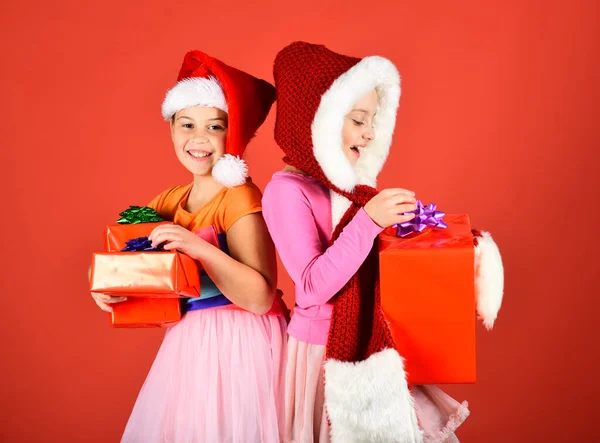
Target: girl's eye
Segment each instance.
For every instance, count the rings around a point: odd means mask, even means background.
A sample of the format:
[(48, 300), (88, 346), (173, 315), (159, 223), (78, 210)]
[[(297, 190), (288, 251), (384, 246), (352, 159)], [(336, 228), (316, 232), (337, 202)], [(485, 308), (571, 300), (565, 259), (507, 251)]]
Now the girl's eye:
[(353, 119), (352, 118), (353, 123), (357, 126), (361, 126), (364, 125), (364, 122)]
[(188, 129), (193, 129), (193, 127), (194, 127), (192, 123), (186, 123), (182, 124), (182, 127)]
[(210, 125), (208, 128), (208, 129), (216, 131), (221, 131), (225, 129), (225, 128), (219, 125)]

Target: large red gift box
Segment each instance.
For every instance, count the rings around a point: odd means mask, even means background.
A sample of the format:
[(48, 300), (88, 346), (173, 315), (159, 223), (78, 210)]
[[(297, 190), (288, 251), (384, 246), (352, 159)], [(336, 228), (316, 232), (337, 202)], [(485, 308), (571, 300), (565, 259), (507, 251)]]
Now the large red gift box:
[(468, 215), (445, 215), (444, 220), (448, 226), (446, 229), (430, 228), (422, 232), (403, 238), (397, 236), (393, 227), (380, 234), (379, 245), (381, 304), (400, 354), (404, 358), (409, 384), (474, 383), (476, 378), (475, 339), (475, 318), (474, 247)]

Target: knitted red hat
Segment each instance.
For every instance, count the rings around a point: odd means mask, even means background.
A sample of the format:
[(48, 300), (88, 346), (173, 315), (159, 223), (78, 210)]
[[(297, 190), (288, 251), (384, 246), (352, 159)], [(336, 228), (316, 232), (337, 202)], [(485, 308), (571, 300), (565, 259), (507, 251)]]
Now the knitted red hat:
[[(386, 159), (390, 148), (400, 94), (400, 80), (398, 72), (391, 62), (381, 57), (354, 58), (335, 53), (320, 45), (296, 42), (279, 51), (274, 64), (274, 75), (278, 100), (275, 130), (275, 139), (286, 155), (285, 162), (311, 175), (330, 189), (332, 205), (332, 244), (355, 215), (376, 193), (376, 178)], [(334, 305), (326, 352), (325, 375), (325, 398), (333, 442), (368, 441), (419, 442), (423, 440), (423, 434), (419, 427), (402, 360), (397, 351), (380, 304), (378, 254), (376, 245), (359, 270), (333, 299)], [(487, 232), (476, 243), (476, 266), (478, 270), (478, 310), (487, 327), (491, 327), (498, 311), (502, 297), (502, 266), (498, 249)], [(379, 99), (374, 125), (376, 136), (362, 152), (354, 169), (343, 153), (342, 132), (344, 117), (362, 97), (375, 88)]]
[(271, 84), (230, 66), (200, 51), (191, 51), (186, 54), (175, 85), (167, 94), (162, 106), (162, 116), (168, 121), (177, 111), (194, 106), (208, 106), (220, 109), (228, 113), (228, 127), (226, 143), (226, 153), (213, 167), (212, 175), (216, 181), (228, 187), (233, 187), (245, 183), (247, 176), (247, 166), (241, 158), (246, 147), (266, 118), (275, 99), (275, 90)]

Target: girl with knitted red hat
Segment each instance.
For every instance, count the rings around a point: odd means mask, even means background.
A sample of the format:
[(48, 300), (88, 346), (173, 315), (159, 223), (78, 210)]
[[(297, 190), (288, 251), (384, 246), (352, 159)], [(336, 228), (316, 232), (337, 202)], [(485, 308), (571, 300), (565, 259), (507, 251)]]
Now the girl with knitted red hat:
[(415, 193), (402, 189), (375, 190), (376, 178), (386, 160), (391, 142), (400, 94), (399, 73), (391, 62), (381, 57), (354, 58), (334, 53), (323, 46), (297, 42), (281, 50), (273, 64), (277, 95), (276, 141), (285, 153), (286, 169), (275, 174), (266, 188), (263, 199), (264, 217), (283, 263), (294, 282), (296, 307), (289, 326), (284, 441), (289, 442), (433, 442), (456, 441), (454, 431), (468, 416), (467, 405), (458, 403), (436, 387), (408, 386), (401, 357), (396, 350), (380, 306), (376, 237), (386, 227), (409, 220), (413, 215), (400, 215), (415, 209)]
[[(154, 246), (162, 244), (166, 250), (177, 249), (202, 263), (201, 298), (185, 300), (183, 318), (168, 331), (136, 402), (121, 441), (146, 443), (161, 442), (267, 442), (276, 443), (281, 440), (280, 418), (283, 396), (282, 360), (285, 355), (286, 333), (285, 307), (276, 291), (276, 264), (274, 248), (261, 215), (261, 193), (247, 176), (247, 168), (239, 157), (266, 117), (275, 98), (273, 85), (227, 65), (199, 51), (186, 54), (176, 85), (167, 93), (162, 109), (165, 120), (169, 121), (175, 152), (180, 162), (193, 176), (193, 182), (185, 186), (176, 186), (161, 193), (149, 205), (174, 224), (158, 226), (149, 237)], [(201, 239), (195, 232), (212, 225), (216, 229), (221, 245), (220, 249)]]

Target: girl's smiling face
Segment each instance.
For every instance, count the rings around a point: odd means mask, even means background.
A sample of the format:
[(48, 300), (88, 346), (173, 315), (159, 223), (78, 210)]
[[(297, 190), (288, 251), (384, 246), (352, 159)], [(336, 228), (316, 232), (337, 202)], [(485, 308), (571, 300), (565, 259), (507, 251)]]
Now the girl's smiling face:
[(219, 109), (211, 107), (190, 107), (177, 112), (171, 122), (171, 136), (177, 157), (184, 167), (193, 174), (202, 176), (210, 175), (213, 167), (220, 158), (225, 154), (228, 123), (227, 118), (227, 113)]
[(342, 132), (343, 150), (346, 157), (354, 167), (361, 155), (362, 150), (367, 148), (370, 141), (374, 139), (375, 135), (373, 125), (373, 121), (377, 110), (378, 100), (377, 91), (373, 89), (355, 104), (353, 108), (345, 117)]

